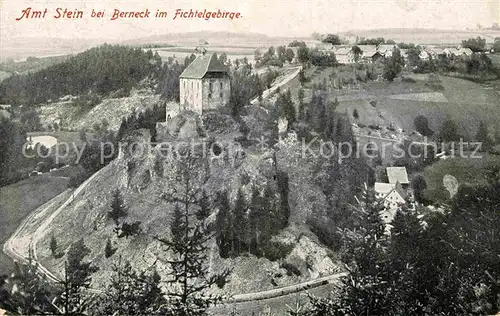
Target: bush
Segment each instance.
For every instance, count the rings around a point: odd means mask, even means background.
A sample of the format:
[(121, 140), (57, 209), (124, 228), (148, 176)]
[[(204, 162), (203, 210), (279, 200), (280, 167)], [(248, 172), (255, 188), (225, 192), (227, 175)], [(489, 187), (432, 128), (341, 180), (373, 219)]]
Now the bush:
[(270, 241), (269, 242), (262, 246), (261, 247), (261, 252), (262, 256), (270, 260), (271, 261), (276, 261), (284, 258), (293, 250), (294, 246), (293, 244), (288, 245), (280, 242)]
[(280, 267), (286, 270), (288, 276), (296, 275), (297, 276), (301, 276), (302, 274), (300, 270), (294, 265), (288, 262), (284, 261), (280, 263)]

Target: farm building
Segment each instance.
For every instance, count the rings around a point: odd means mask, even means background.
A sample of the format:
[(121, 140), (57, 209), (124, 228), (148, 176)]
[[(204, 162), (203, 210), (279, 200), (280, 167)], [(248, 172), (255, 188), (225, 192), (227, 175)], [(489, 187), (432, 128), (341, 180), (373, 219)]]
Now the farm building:
[(217, 108), (228, 104), (230, 95), (230, 79), (228, 71), (220, 62), (214, 54), (208, 54), (202, 53), (188, 66), (180, 76), (180, 105), (183, 110), (189, 110), (202, 115), (204, 111)]

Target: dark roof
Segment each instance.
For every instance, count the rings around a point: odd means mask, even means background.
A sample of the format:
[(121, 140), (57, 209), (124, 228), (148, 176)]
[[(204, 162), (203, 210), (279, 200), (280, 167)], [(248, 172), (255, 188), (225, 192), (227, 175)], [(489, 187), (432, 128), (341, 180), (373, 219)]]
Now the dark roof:
[(204, 77), (208, 73), (227, 73), (227, 69), (220, 63), (216, 55), (212, 54), (202, 54), (197, 57), (183, 72), (180, 76), (180, 78), (187, 78), (200, 79)]

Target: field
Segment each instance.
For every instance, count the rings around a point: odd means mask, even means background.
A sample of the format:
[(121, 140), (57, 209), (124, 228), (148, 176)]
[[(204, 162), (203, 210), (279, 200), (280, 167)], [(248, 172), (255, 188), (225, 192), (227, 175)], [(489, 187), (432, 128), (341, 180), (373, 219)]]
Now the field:
[(498, 54), (489, 54), (488, 56), (491, 60), (493, 64), (496, 68), (500, 68), (500, 54), (496, 53)]
[(493, 166), (500, 166), (500, 156), (491, 155), (487, 155), (481, 159), (463, 158), (456, 158), (438, 161), (424, 170), (424, 177), (428, 186), (424, 193), (427, 199), (434, 201), (444, 201), (449, 198), (449, 194), (443, 185), (443, 177), (447, 174), (454, 176), (458, 181), (459, 185), (470, 184), (478, 184), (485, 183), (488, 169)]
[[(229, 57), (227, 58), (231, 60), (247, 58), (250, 63), (254, 64), (254, 54), (255, 50), (259, 48), (258, 46), (207, 46), (207, 50), (211, 53), (216, 53), (220, 55), (224, 53)], [(179, 63), (183, 63), (185, 58), (193, 54), (199, 54), (195, 50), (196, 46), (176, 46), (174, 47), (169, 47), (152, 49), (153, 51), (158, 53), (161, 58), (165, 61), (171, 57)]]
[[(369, 82), (362, 85), (360, 90), (351, 91), (349, 96), (339, 96), (339, 103), (338, 111), (352, 114), (356, 108), (360, 117), (358, 122), (367, 125), (373, 124), (380, 125), (393, 126), (409, 132), (414, 131), (414, 120), (419, 114), (427, 117), (432, 130), (439, 132), (443, 121), (450, 116), (457, 124), (461, 135), (466, 139), (473, 139), (480, 121), (484, 121), (490, 126), (498, 126), (497, 122), (500, 120), (500, 112), (498, 108), (500, 104), (500, 96), (495, 89), (484, 87), (479, 84), (461, 79), (441, 76), (440, 81), (445, 90), (439, 91), (434, 91), (425, 85), (426, 80), (419, 76), (415, 82), (386, 83), (382, 82)], [(376, 102), (375, 106), (370, 103), (370, 100)], [(333, 98), (336, 93), (332, 93)]]
[[(17, 228), (25, 217), (38, 207), (62, 192), (67, 188), (68, 179), (47, 176), (43, 175), (38, 177), (27, 179), (5, 187), (0, 188), (0, 244), (3, 244)], [(0, 274), (8, 273), (14, 267), (11, 259), (2, 252), (0, 254)]]

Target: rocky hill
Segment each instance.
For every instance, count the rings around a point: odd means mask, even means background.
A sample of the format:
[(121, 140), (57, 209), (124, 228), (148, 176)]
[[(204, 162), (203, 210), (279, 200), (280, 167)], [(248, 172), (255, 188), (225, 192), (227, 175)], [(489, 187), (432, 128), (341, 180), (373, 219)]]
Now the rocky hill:
[[(174, 154), (166, 155), (165, 147), (156, 146), (139, 157), (133, 157), (127, 150), (99, 173), (65, 210), (58, 215), (43, 236), (37, 250), (39, 261), (61, 276), (65, 257), (54, 259), (49, 247), (52, 236), (57, 239), (60, 251), (65, 251), (74, 242), (83, 237), (91, 251), (90, 258), (100, 268), (93, 278), (94, 287), (100, 288), (111, 271), (112, 263), (121, 258), (130, 261), (136, 268), (147, 269), (154, 264), (164, 278), (168, 275), (168, 267), (165, 261), (169, 255), (153, 237), (166, 236), (174, 207), (164, 199), (165, 195), (179, 184), (176, 180), (176, 171), (179, 165)], [(276, 181), (276, 169), (289, 172), (289, 204), (291, 212), (288, 226), (274, 237), (277, 244), (290, 249), (283, 259), (272, 261), (252, 255), (244, 255), (234, 258), (223, 259), (219, 255), (218, 248), (213, 239), (208, 263), (213, 271), (220, 271), (226, 268), (232, 268), (230, 280), (223, 290), (229, 293), (240, 293), (272, 288), (276, 286), (293, 284), (305, 280), (339, 272), (330, 252), (319, 243), (315, 235), (311, 233), (305, 223), (308, 216), (316, 208), (324, 208), (326, 198), (316, 178), (324, 167), (325, 162), (300, 157), (300, 143), (291, 135), (273, 148), (261, 148), (255, 145), (234, 149), (227, 140), (237, 136), (235, 129), (240, 125), (229, 116), (215, 113), (204, 122), (207, 133), (222, 144), (222, 153), (205, 152), (207, 158), (203, 160), (203, 170), (208, 176), (207, 181), (200, 184), (213, 200), (217, 192), (228, 191), (232, 202), (236, 199), (237, 191), (241, 188), (246, 196), (250, 196), (253, 187), (262, 188)], [(115, 224), (106, 217), (111, 205), (112, 193), (116, 188), (120, 190), (128, 207), (128, 222), (140, 221), (143, 231), (139, 236), (119, 239), (113, 230)], [(108, 239), (112, 240), (113, 246), (118, 249), (112, 257), (106, 258), (104, 252), (105, 245)], [(255, 121), (255, 117), (247, 116), (242, 119), (250, 124)], [(222, 122), (234, 127), (227, 129), (216, 126)], [(218, 209), (214, 206), (210, 218), (213, 222)], [(255, 109), (254, 113), (266, 114)], [(228, 135), (221, 130), (231, 131)], [(168, 144), (175, 145), (175, 139)], [(276, 166), (272, 157), (276, 156)], [(200, 142), (205, 139), (195, 138)]]

